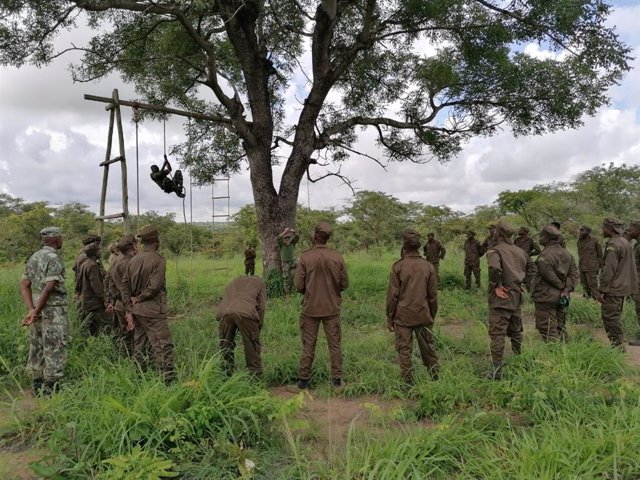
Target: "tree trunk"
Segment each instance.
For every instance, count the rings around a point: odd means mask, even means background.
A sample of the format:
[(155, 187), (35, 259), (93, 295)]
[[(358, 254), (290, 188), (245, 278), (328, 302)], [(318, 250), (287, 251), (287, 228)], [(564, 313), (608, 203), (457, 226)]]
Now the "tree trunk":
[(273, 186), (271, 164), (271, 157), (270, 148), (259, 150), (248, 149), (247, 154), (251, 166), (250, 173), (252, 187), (257, 217), (258, 233), (263, 246), (264, 263), (263, 264), (265, 276), (268, 269), (280, 269), (280, 259), (277, 242), (278, 235), (287, 227), (295, 227), (297, 201), (299, 182), (297, 187), (288, 189), (279, 195)]

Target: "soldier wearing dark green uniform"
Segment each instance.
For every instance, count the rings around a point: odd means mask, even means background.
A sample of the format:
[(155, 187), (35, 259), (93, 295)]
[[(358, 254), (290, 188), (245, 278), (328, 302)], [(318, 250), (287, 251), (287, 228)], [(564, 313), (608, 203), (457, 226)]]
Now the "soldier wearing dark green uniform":
[(514, 230), (510, 225), (502, 222), (494, 227), (494, 238), (495, 244), (486, 253), (489, 275), (488, 287), (489, 325), (490, 347), (492, 359), (492, 369), (489, 374), (489, 379), (502, 379), (502, 369), (505, 337), (510, 337), (513, 353), (520, 354), (523, 337), (523, 330), (521, 314), (521, 308), (523, 300), (523, 285), (528, 277), (533, 275), (535, 266), (528, 255), (520, 248), (514, 245), (512, 238)]
[[(632, 220), (630, 223), (626, 231), (627, 235), (631, 240), (635, 240), (634, 251), (636, 270), (640, 282), (640, 220)], [(636, 346), (640, 346), (640, 283), (638, 284), (638, 292), (632, 296), (634, 302), (637, 326), (635, 338), (629, 342), (629, 345)]]
[(288, 295), (293, 291), (293, 276), (296, 266), (295, 247), (299, 239), (298, 235), (294, 229), (288, 227), (279, 235), (277, 241), (279, 249), (281, 263), (283, 284), (284, 293)]
[(439, 262), (445, 258), (446, 253), (446, 249), (440, 241), (436, 240), (433, 233), (427, 233), (427, 240), (423, 248), (424, 258), (434, 266), (436, 273), (437, 278), (439, 278)]
[(432, 329), (438, 306), (436, 273), (433, 265), (422, 258), (419, 253), (420, 243), (420, 236), (415, 230), (406, 229), (403, 234), (404, 257), (393, 264), (390, 274), (386, 302), (387, 322), (388, 330), (395, 333), (395, 348), (398, 353), (401, 375), (406, 385), (410, 385), (414, 383), (412, 360), (413, 335), (415, 334), (423, 363), (428, 369), (433, 380), (438, 380), (438, 358), (435, 350)]
[(602, 230), (603, 236), (609, 239), (605, 247), (604, 258), (599, 280), (599, 290), (596, 298), (601, 305), (601, 317), (608, 337), (612, 345), (624, 349), (624, 339), (621, 320), (621, 316), (625, 297), (636, 294), (638, 290), (638, 276), (636, 270), (633, 248), (629, 242), (621, 236), (623, 232), (623, 224), (615, 218), (607, 218), (603, 221)]
[(517, 236), (512, 243), (522, 249), (530, 256), (534, 256), (540, 254), (540, 248), (533, 238), (529, 237), (529, 229), (523, 226), (519, 228)]
[(142, 250), (129, 260), (123, 279), (122, 300), (126, 310), (127, 324), (128, 329), (134, 328), (134, 358), (144, 369), (146, 365), (145, 350), (150, 346), (155, 366), (167, 384), (173, 382), (176, 376), (173, 353), (173, 340), (167, 318), (166, 265), (166, 259), (158, 253), (160, 242), (157, 229), (152, 226), (145, 226), (137, 236), (142, 244)]
[(598, 289), (598, 275), (603, 257), (601, 246), (597, 239), (590, 235), (592, 230), (589, 226), (583, 225), (579, 229), (579, 238), (577, 242), (578, 258), (578, 266), (580, 274), (580, 281), (583, 287), (585, 298), (594, 297)]
[(111, 329), (112, 324), (112, 320), (106, 311), (106, 295), (104, 279), (104, 273), (98, 262), (101, 254), (100, 243), (91, 243), (85, 247), (86, 258), (80, 263), (78, 275), (80, 292), (80, 311), (83, 324), (91, 336), (95, 336), (106, 331)]
[(245, 261), (244, 259), (245, 271), (245, 275), (255, 275), (255, 270), (256, 252), (253, 244), (248, 244), (247, 248), (245, 249), (244, 253)]
[(110, 281), (110, 298), (112, 303), (112, 307), (115, 317), (113, 339), (117, 349), (124, 355), (131, 357), (133, 354), (133, 346), (134, 334), (133, 330), (127, 330), (126, 311), (122, 300), (123, 284), (123, 279), (129, 262), (133, 256), (137, 254), (137, 243), (133, 235), (129, 234), (122, 237), (122, 239), (117, 243), (117, 247), (120, 253), (110, 265), (109, 275)]
[(564, 304), (568, 305), (568, 299), (578, 281), (579, 275), (573, 257), (566, 249), (561, 246), (561, 233), (554, 225), (548, 225), (540, 232), (539, 241), (543, 248), (536, 261), (537, 268), (531, 284), (531, 297), (535, 305), (535, 317), (536, 327), (545, 342), (568, 339), (565, 323)]
[(471, 289), (471, 277), (473, 272), (476, 285), (479, 289), (481, 285), (480, 274), (480, 259), (484, 254), (484, 250), (481, 244), (475, 237), (475, 232), (469, 230), (467, 233), (467, 238), (464, 244), (464, 268), (465, 284), (467, 289)]
[[(74, 264), (72, 268), (75, 277), (74, 280), (74, 299), (79, 305), (81, 294), (81, 280), (80, 269), (87, 256), (85, 250), (86, 247), (93, 244), (101, 245), (101, 237), (94, 234), (89, 234), (81, 240), (83, 246), (74, 261)], [(99, 266), (102, 268), (101, 262), (98, 262)]]
[(332, 385), (338, 388), (342, 387), (341, 316), (341, 292), (348, 288), (348, 277), (345, 263), (341, 253), (326, 246), (333, 230), (328, 222), (321, 222), (316, 225), (314, 235), (314, 246), (301, 254), (295, 273), (295, 286), (297, 291), (303, 294), (302, 310), (300, 317), (300, 326), (303, 350), (300, 365), (297, 385), (299, 389), (308, 389), (312, 370), (319, 326), (323, 325), (328, 346), (331, 366)]
[(234, 371), (234, 363), (235, 337), (238, 330), (243, 340), (246, 366), (249, 371), (258, 377), (262, 375), (262, 367), (260, 333), (263, 325), (266, 306), (266, 284), (261, 278), (253, 276), (237, 278), (229, 283), (225, 289), (222, 301), (217, 308), (217, 318), (219, 322), (219, 331), (220, 347), (224, 363), (224, 370), (229, 375)]
[(63, 243), (61, 231), (58, 227), (48, 227), (40, 231), (43, 246), (27, 260), (21, 282), (21, 294), (29, 312), (21, 323), (29, 328), (29, 365), (33, 374), (33, 388), (36, 395), (43, 393), (48, 396), (58, 389), (60, 380), (63, 378), (68, 357), (68, 347), (70, 342), (68, 321), (67, 298), (65, 283), (65, 265), (58, 253)]

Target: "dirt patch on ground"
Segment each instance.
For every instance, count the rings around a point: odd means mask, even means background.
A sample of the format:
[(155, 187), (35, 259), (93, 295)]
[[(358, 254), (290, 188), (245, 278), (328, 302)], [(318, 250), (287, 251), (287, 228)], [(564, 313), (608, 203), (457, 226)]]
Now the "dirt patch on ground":
[(30, 390), (25, 390), (0, 398), (0, 478), (10, 480), (34, 480), (38, 478), (29, 468), (30, 463), (42, 459), (47, 453), (46, 449), (35, 448), (22, 442), (16, 423), (39, 409), (39, 400), (34, 398)]
[[(341, 396), (321, 397), (312, 390), (304, 393), (305, 397), (302, 408), (295, 417), (296, 422), (292, 427), (292, 433), (301, 438), (304, 442), (312, 445), (312, 449), (319, 457), (330, 458), (347, 443), (351, 427), (366, 427), (372, 434), (389, 428), (389, 422), (395, 423), (393, 411), (413, 405), (413, 402), (405, 400), (387, 400), (380, 397), (371, 395), (354, 398), (345, 398)], [(269, 389), (274, 396), (288, 399), (300, 394), (290, 387), (275, 387)]]

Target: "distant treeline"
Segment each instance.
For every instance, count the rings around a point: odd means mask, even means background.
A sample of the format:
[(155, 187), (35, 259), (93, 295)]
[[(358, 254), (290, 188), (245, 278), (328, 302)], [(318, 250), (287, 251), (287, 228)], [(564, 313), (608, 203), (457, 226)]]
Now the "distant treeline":
[[(575, 176), (571, 181), (539, 185), (531, 189), (501, 192), (493, 204), (476, 207), (472, 214), (456, 211), (447, 206), (435, 206), (414, 202), (402, 202), (386, 192), (358, 191), (343, 210), (312, 210), (299, 206), (296, 227), (300, 233), (302, 249), (310, 246), (310, 233), (315, 223), (325, 220), (335, 224), (334, 245), (342, 251), (381, 250), (398, 247), (403, 229), (410, 225), (423, 234), (433, 232), (444, 242), (462, 243), (462, 235), (469, 229), (475, 230), (479, 238), (487, 234), (487, 225), (499, 219), (506, 219), (516, 226), (526, 225), (535, 231), (551, 221), (561, 222), (563, 233), (569, 236), (576, 235), (580, 224), (592, 225), (596, 236), (604, 216), (616, 216), (625, 221), (640, 217), (640, 166), (610, 165), (590, 169)], [(7, 194), (0, 194), (0, 262), (23, 262), (39, 245), (38, 231), (46, 225), (57, 225), (63, 229), (65, 237), (65, 255), (71, 259), (80, 247), (82, 238), (89, 232), (97, 232), (96, 215), (85, 205), (75, 202), (59, 206), (43, 202), (29, 203)], [(159, 227), (164, 252), (175, 255), (194, 253), (222, 256), (240, 253), (248, 242), (259, 244), (256, 228), (256, 211), (253, 205), (245, 205), (224, 228), (212, 228), (204, 223), (189, 225), (176, 220), (174, 214), (162, 214), (152, 211), (130, 219), (136, 227), (152, 223)], [(118, 239), (123, 233), (122, 222), (105, 222), (104, 246)]]

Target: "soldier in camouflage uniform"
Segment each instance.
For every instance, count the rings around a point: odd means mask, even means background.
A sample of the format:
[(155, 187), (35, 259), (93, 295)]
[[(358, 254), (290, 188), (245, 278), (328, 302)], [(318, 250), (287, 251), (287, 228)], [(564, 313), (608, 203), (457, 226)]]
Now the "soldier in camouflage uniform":
[(299, 236), (293, 228), (287, 227), (278, 237), (278, 244), (280, 255), (284, 293), (288, 295), (293, 291), (293, 277), (296, 266), (295, 247), (299, 239)]
[(61, 231), (58, 227), (48, 227), (40, 231), (43, 246), (27, 260), (21, 282), (21, 294), (29, 312), (21, 323), (29, 328), (29, 365), (33, 373), (33, 388), (36, 395), (43, 393), (48, 396), (59, 388), (59, 383), (64, 376), (68, 355), (69, 335), (67, 301), (65, 282), (65, 265), (58, 252), (63, 243)]

